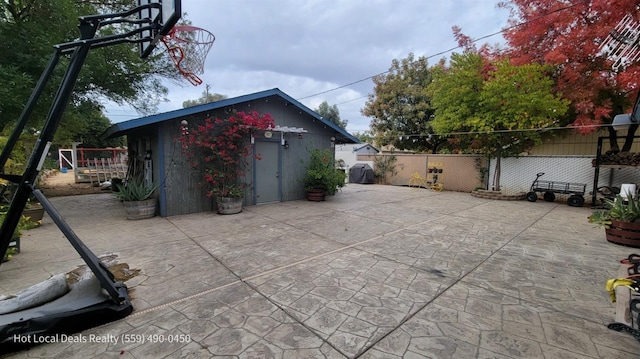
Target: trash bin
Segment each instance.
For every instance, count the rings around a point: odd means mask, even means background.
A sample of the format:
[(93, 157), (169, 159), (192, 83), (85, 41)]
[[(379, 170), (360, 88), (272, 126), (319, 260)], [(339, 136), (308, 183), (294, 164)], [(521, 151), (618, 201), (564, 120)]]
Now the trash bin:
[(67, 173), (67, 167), (62, 167), (61, 169), (61, 173)]

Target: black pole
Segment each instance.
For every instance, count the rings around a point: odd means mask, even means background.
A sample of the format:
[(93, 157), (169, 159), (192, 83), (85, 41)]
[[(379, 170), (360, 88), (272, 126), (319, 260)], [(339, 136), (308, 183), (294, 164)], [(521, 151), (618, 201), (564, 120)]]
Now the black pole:
[(27, 102), (23, 111), (20, 116), (14, 129), (0, 155), (0, 172), (4, 174), (4, 167), (24, 128), (30, 116), (34, 109), (36, 104), (52, 74), (58, 62), (60, 55), (60, 51), (56, 50), (53, 54), (47, 66), (43, 72), (30, 97)]
[(597, 193), (598, 185), (601, 159), (603, 142), (604, 137), (598, 137), (596, 157), (594, 167), (595, 167), (594, 174), (594, 179), (592, 191), (592, 204), (591, 202), (592, 207), (596, 207)]
[[(81, 41), (72, 56), (68, 67), (49, 112), (43, 129), (37, 141), (15, 194), (0, 230), (0, 254), (5, 255), (9, 245), (11, 238), (17, 227), (27, 201), (31, 192), (31, 187), (34, 183), (41, 168), (44, 157), (50, 145), (57, 128), (63, 116), (64, 111), (69, 101), (79, 74), (92, 44)], [(81, 39), (89, 39), (94, 37), (97, 27), (94, 23), (80, 22)]]
[(84, 244), (75, 233), (67, 224), (59, 213), (41, 191), (32, 187), (32, 192), (34, 196), (42, 205), (49, 216), (62, 232), (92, 271), (100, 282), (103, 289), (105, 289), (116, 303), (120, 303), (126, 299), (119, 289), (123, 285), (118, 285), (114, 283), (114, 276), (102, 262)]

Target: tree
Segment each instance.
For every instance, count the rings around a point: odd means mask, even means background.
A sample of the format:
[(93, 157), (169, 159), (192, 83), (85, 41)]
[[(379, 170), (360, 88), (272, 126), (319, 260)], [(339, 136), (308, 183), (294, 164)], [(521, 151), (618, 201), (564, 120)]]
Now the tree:
[(362, 132), (357, 132), (352, 134), (353, 136), (357, 138), (360, 142), (365, 143), (373, 144), (373, 141), (374, 139), (369, 131), (364, 131)]
[[(0, 83), (0, 131), (6, 133), (13, 127), (47, 63), (54, 51), (53, 45), (71, 41), (78, 38), (79, 34), (77, 29), (79, 16), (103, 13), (112, 13), (135, 7), (135, 0), (112, 0), (108, 2), (98, 2), (87, 0), (16, 0), (0, 2), (0, 54)], [(91, 50), (75, 86), (72, 98), (66, 109), (60, 129), (56, 134), (56, 144), (63, 139), (76, 139), (74, 133), (81, 133), (89, 128), (86, 118), (96, 118), (94, 111), (102, 111), (102, 100), (109, 99), (119, 104), (128, 103), (143, 113), (153, 112), (167, 92), (157, 75), (177, 80), (179, 75), (171, 67), (170, 61), (162, 54), (152, 56), (147, 60), (140, 59), (137, 45), (125, 43)], [(68, 57), (62, 56), (31, 117), (30, 126), (40, 128), (50, 106), (68, 62)], [(98, 36), (127, 32), (136, 24), (122, 24), (100, 28)]]
[(210, 85), (205, 85), (206, 89), (202, 92), (202, 96), (195, 100), (187, 100), (183, 102), (183, 108), (187, 108), (204, 104), (223, 100), (228, 98), (227, 96), (222, 94), (216, 93), (210, 94), (209, 91)]
[[(613, 116), (628, 111), (638, 90), (638, 80), (640, 76), (640, 62), (635, 62), (619, 72), (611, 69), (611, 60), (606, 58), (607, 54), (599, 53), (599, 46), (619, 21), (627, 14), (633, 14), (638, 21), (637, 12), (640, 0), (599, 0), (564, 2), (553, 0), (505, 0), (498, 5), (511, 10), (510, 25), (514, 25), (504, 35), (509, 46), (507, 52), (514, 64), (543, 63), (556, 65), (556, 91), (571, 102), (571, 109), (575, 114), (575, 119), (572, 124), (580, 133), (591, 133), (599, 127), (589, 127), (611, 122)], [(630, 127), (622, 151), (629, 151), (638, 125)], [(616, 132), (612, 127), (608, 127), (612, 149), (618, 150)]]
[(113, 138), (104, 140), (100, 138), (101, 134), (105, 132), (112, 124), (108, 118), (104, 116), (101, 111), (95, 111), (88, 116), (89, 112), (82, 118), (86, 125), (82, 127), (82, 131), (78, 131), (74, 133), (73, 138), (66, 139), (65, 143), (73, 142), (74, 141), (81, 142), (81, 147), (90, 148), (118, 147), (125, 145), (124, 137)]
[(331, 106), (326, 102), (328, 101), (323, 101), (318, 108), (314, 110), (316, 112), (325, 119), (326, 119), (335, 124), (342, 129), (346, 129), (347, 124), (349, 120), (341, 120), (339, 110), (335, 104)]
[(514, 66), (507, 60), (486, 61), (478, 53), (466, 52), (462, 54), (454, 53), (451, 57), (451, 67), (448, 69), (441, 65), (433, 69), (433, 81), (428, 89), (431, 96), (431, 102), (435, 108), (435, 117), (432, 123), (434, 130), (441, 135), (454, 134), (454, 138), (459, 140), (458, 145), (466, 146), (465, 150), (480, 153), (496, 158), (496, 170), (494, 189), (500, 191), (500, 158), (508, 156), (517, 156), (527, 148), (540, 142), (541, 130), (555, 125), (559, 119), (567, 112), (569, 102), (552, 93), (553, 81), (546, 75), (550, 70), (549, 66), (534, 64)]
[(374, 77), (373, 81), (375, 85), (373, 94), (369, 94), (365, 107), (360, 111), (363, 115), (372, 118), (370, 126), (372, 131), (376, 136), (376, 143), (381, 146), (392, 145), (399, 149), (435, 152), (446, 140), (433, 135), (431, 124), (434, 112), (429, 96), (426, 90), (432, 79), (426, 58), (422, 57), (415, 59), (411, 52), (408, 57), (399, 61), (394, 59), (388, 72)]

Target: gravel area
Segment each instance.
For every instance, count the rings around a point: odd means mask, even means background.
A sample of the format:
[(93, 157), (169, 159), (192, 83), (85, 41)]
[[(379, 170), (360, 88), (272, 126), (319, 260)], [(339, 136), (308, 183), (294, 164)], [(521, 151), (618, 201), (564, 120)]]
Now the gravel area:
[(93, 185), (90, 183), (75, 183), (74, 176), (72, 172), (63, 173), (57, 172), (54, 174), (46, 177), (38, 188), (40, 188), (47, 197), (55, 197), (77, 195), (102, 193), (109, 192), (109, 190), (105, 190)]

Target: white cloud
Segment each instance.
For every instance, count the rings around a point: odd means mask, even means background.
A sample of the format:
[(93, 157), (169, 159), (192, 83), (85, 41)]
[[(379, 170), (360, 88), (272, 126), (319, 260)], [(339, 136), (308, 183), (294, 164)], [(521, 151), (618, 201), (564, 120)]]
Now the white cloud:
[[(387, 71), (393, 58), (402, 59), (412, 52), (417, 56), (431, 56), (456, 46), (451, 26), (460, 26), (466, 35), (476, 38), (497, 32), (506, 25), (508, 14), (506, 10), (496, 8), (497, 0), (446, 0), (442, 1), (406, 0), (402, 1), (382, 0), (335, 0), (331, 1), (257, 0), (220, 1), (202, 0), (182, 0), (182, 6), (192, 24), (215, 33), (216, 41), (206, 61), (203, 83), (210, 85), (210, 91), (233, 97), (277, 87), (296, 99), (330, 90)], [(373, 81), (367, 80), (338, 90), (301, 100), (304, 104), (313, 109), (326, 100), (330, 105), (337, 104), (342, 118), (349, 120), (348, 131), (368, 130), (369, 119), (361, 116), (360, 111), (366, 101), (366, 96), (373, 91)], [(204, 86), (193, 88), (188, 85), (183, 87), (172, 86), (169, 96), (172, 102), (161, 105), (160, 112), (181, 108), (183, 101), (198, 98), (204, 90)], [(484, 41), (492, 44), (502, 42), (502, 38), (497, 36)], [(445, 54), (431, 59), (431, 64), (437, 61)], [(119, 116), (113, 122), (124, 120)]]

